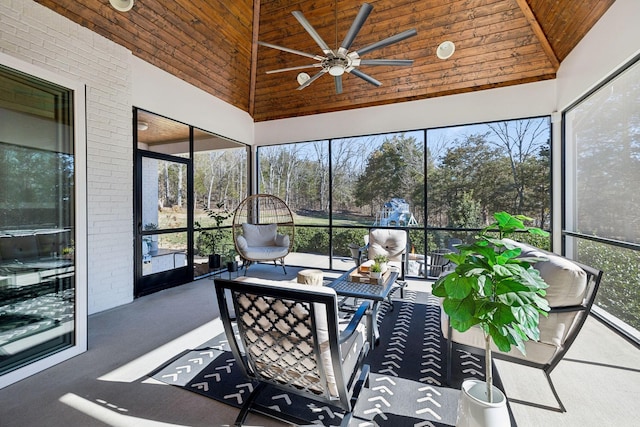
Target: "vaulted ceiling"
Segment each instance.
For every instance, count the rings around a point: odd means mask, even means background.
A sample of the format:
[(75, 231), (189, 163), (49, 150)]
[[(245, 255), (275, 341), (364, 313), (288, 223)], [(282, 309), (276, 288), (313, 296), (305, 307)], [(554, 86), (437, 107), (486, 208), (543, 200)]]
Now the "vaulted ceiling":
[[(368, 0), (373, 9), (351, 47), (357, 49), (409, 29), (416, 29), (416, 36), (363, 55), (366, 59), (389, 58), (414, 60), (413, 66), (361, 66), (360, 70), (382, 83), (379, 87), (348, 73), (343, 76), (343, 92), (337, 95), (332, 77), (325, 74), (303, 90), (298, 90), (297, 76), (301, 69), (267, 75), (269, 70), (313, 64), (314, 60), (301, 55), (258, 45), (257, 40), (312, 54), (323, 55), (318, 45), (292, 14), (297, 9), (331, 48), (337, 48), (357, 14), (364, 0), (136, 0), (133, 9), (128, 12), (118, 12), (111, 7), (108, 0), (35, 0), (47, 7), (131, 50), (134, 55), (251, 114), (255, 122), (421, 99), (555, 78), (559, 65), (615, 0)], [(456, 48), (454, 55), (445, 61), (436, 56), (437, 45), (446, 40), (454, 41)], [(311, 68), (306, 71), (312, 76), (318, 69)]]

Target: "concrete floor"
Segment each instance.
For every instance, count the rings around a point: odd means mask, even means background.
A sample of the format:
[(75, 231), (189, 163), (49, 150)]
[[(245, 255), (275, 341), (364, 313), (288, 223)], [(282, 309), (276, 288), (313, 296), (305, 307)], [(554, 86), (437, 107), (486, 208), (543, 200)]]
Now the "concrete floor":
[[(197, 347), (222, 331), (214, 298), (212, 280), (208, 278), (137, 299), (133, 303), (91, 316), (89, 320), (89, 349), (86, 353), (8, 387), (0, 390), (0, 427), (26, 426), (215, 426), (232, 424), (237, 413), (236, 409), (196, 394), (149, 380), (146, 375), (182, 350)], [(640, 351), (596, 320), (590, 318), (568, 354), (552, 374), (553, 381), (567, 409), (565, 414), (534, 406), (539, 405), (557, 406), (541, 371), (497, 360), (498, 370), (508, 397), (525, 403), (510, 402), (519, 427), (558, 426), (569, 427), (600, 426), (639, 426), (640, 410), (636, 400), (640, 395)], [(251, 266), (250, 273), (259, 277), (283, 279), (282, 268), (269, 265)], [(251, 416), (248, 421), (251, 425), (277, 426), (283, 424), (257, 416)], [(409, 287), (429, 291), (430, 283), (419, 280), (409, 280)], [(297, 268), (288, 267), (286, 279), (294, 278)]]

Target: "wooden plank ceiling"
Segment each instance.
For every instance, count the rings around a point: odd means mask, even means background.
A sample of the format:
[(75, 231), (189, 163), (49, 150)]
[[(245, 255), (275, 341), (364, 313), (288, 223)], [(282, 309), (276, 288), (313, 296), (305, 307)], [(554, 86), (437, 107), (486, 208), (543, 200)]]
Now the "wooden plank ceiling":
[[(125, 13), (115, 11), (106, 0), (35, 0), (47, 7), (131, 50), (138, 57), (251, 114), (256, 122), (421, 99), (555, 78), (559, 65), (615, 0), (370, 0), (373, 9), (353, 44), (352, 51), (408, 29), (417, 29), (417, 36), (363, 55), (364, 59), (392, 58), (415, 60), (413, 66), (361, 66), (360, 70), (380, 81), (382, 85), (377, 87), (351, 74), (343, 75), (343, 92), (336, 95), (333, 77), (324, 75), (303, 90), (297, 90), (296, 75), (303, 70), (313, 75), (319, 68), (265, 74), (269, 70), (313, 64), (314, 59), (257, 45), (257, 40), (321, 56), (322, 51), (291, 13), (298, 9), (331, 48), (336, 48), (343, 39), (362, 4), (363, 0), (136, 0), (132, 10)], [(448, 61), (436, 58), (436, 48), (445, 40), (453, 41), (457, 49)]]

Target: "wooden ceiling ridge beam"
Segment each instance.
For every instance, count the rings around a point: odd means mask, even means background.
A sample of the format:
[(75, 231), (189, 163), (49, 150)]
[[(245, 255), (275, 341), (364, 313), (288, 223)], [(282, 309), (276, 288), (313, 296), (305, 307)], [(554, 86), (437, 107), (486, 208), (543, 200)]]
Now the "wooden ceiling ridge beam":
[(558, 57), (552, 47), (534, 13), (527, 0), (516, 0), (517, 3), (530, 25), (532, 30), (538, 39), (544, 51), (549, 59), (555, 70), (559, 69), (560, 63)]
[(254, 117), (255, 109), (255, 97), (256, 89), (257, 71), (258, 49), (258, 44), (260, 25), (260, 6), (261, 0), (253, 0), (253, 12), (252, 35), (250, 69), (250, 84), (249, 89), (248, 112), (251, 117)]

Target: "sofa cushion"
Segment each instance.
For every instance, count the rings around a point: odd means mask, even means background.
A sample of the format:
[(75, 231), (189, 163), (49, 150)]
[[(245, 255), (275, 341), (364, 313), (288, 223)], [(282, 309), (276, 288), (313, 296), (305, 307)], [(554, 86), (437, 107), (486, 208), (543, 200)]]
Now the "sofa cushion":
[(535, 257), (546, 258), (546, 261), (537, 262), (534, 266), (540, 273), (541, 277), (549, 286), (546, 290), (547, 293), (546, 298), (551, 307), (561, 307), (577, 305), (582, 303), (586, 295), (588, 284), (588, 280), (587, 273), (579, 266), (567, 259), (559, 255), (541, 250), (526, 244), (508, 239), (504, 239), (509, 243), (522, 249), (521, 256), (526, 257)]
[(559, 307), (577, 305), (583, 302), (587, 290), (588, 280), (586, 272), (574, 263), (562, 257), (555, 255), (545, 254), (549, 261), (538, 262), (534, 267), (539, 271), (541, 276), (549, 286), (546, 297), (551, 307)]
[(263, 224), (257, 225), (246, 223), (242, 223), (243, 235), (246, 240), (249, 247), (255, 247), (274, 246), (277, 232), (277, 224)]

